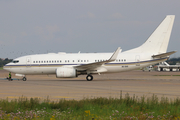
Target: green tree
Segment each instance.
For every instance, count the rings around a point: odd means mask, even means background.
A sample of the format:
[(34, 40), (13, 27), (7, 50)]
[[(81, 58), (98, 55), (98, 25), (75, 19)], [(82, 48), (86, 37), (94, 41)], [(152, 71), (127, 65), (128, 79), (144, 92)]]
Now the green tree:
[(5, 58), (7, 59), (3, 60), (0, 58), (0, 67), (2, 67), (6, 64), (11, 62), (13, 60), (11, 59)]

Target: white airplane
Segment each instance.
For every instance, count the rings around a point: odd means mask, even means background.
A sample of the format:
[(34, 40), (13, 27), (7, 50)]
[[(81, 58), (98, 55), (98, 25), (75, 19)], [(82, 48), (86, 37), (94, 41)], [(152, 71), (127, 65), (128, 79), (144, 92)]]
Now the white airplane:
[(57, 78), (72, 78), (77, 77), (80, 75), (87, 75), (86, 79), (89, 81), (93, 80), (92, 74), (109, 73), (127, 71), (141, 68), (165, 61), (169, 58), (169, 56), (177, 51), (167, 52), (166, 53), (168, 45), (173, 25), (175, 17), (175, 15), (168, 15), (157, 28), (147, 40), (145, 43), (138, 47), (127, 51), (121, 52), (120, 46), (114, 53), (57, 53), (30, 55), (25, 56), (14, 59), (11, 63), (7, 64), (2, 68), (13, 73), (16, 73), (17, 76), (22, 76), (24, 81), (26, 81), (26, 75), (30, 75), (55, 74)]

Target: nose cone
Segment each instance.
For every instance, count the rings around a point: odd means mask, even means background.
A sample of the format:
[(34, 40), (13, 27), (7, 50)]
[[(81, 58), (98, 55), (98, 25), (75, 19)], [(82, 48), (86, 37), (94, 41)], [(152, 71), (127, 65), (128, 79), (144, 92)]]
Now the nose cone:
[(10, 68), (7, 63), (4, 67), (3, 65), (3, 69), (9, 71), (10, 71)]
[(6, 67), (7, 64), (2, 67), (4, 68), (2, 69), (7, 70), (7, 65)]

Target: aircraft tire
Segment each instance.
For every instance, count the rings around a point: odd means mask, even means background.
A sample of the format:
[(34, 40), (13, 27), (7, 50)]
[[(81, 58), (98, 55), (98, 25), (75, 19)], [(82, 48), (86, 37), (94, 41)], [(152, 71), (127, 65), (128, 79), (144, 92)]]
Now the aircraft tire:
[(89, 74), (88, 76), (87, 74), (86, 80), (88, 81), (92, 81), (93, 80), (93, 76)]
[(24, 78), (21, 80), (26, 81), (27, 80), (26, 77), (22, 77)]

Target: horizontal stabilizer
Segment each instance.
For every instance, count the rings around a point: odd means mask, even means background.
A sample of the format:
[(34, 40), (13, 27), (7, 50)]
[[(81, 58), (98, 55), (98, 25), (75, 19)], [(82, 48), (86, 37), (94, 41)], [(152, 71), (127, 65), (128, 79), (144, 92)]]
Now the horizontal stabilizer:
[(178, 52), (176, 51), (171, 51), (173, 52), (161, 53), (163, 54), (154, 55), (151, 57), (156, 58), (162, 58), (167, 57), (174, 53)]

